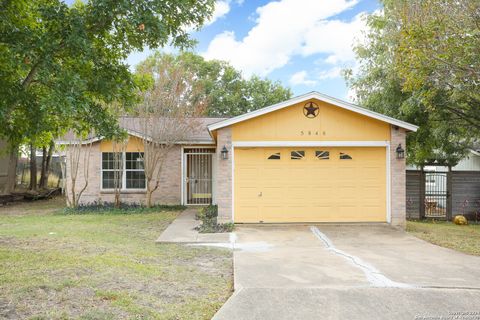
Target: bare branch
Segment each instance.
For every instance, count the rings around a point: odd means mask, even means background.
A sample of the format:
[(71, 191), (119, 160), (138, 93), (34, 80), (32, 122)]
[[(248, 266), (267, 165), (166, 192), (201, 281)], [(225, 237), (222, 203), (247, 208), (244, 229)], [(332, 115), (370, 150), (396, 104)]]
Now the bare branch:
[(194, 76), (183, 68), (168, 61), (162, 60), (144, 72), (149, 73), (154, 76), (155, 82), (152, 88), (142, 94), (143, 102), (137, 111), (140, 118), (138, 122), (140, 128), (136, 130), (142, 133), (144, 153), (143, 157), (147, 191), (146, 198), (146, 206), (152, 206), (151, 194), (159, 188), (164, 165), (169, 153), (177, 144), (186, 140), (190, 133), (198, 129), (198, 120), (194, 118), (202, 114), (205, 109), (207, 103), (201, 94), (202, 90), (194, 80)]

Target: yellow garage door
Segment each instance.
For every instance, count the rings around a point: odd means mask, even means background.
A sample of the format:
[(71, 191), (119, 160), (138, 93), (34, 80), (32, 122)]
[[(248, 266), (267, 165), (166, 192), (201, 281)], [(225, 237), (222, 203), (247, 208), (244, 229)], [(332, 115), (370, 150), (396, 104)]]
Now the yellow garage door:
[(235, 162), (234, 175), (234, 219), (236, 223), (270, 222), (386, 222), (386, 149), (379, 147), (322, 147), (314, 148), (290, 147), (288, 148), (236, 148), (234, 158)]

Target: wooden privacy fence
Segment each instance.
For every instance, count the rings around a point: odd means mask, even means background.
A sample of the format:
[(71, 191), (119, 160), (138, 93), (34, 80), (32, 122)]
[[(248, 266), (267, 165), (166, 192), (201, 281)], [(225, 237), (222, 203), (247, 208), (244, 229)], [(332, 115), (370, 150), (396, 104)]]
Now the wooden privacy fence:
[[(16, 173), (16, 182), (17, 186), (29, 187), (30, 179), (30, 164), (28, 160), (24, 159), (20, 159), (17, 164)], [(60, 162), (63, 161), (61, 158), (53, 158), (50, 167), (50, 173), (49, 177), (48, 186), (53, 188), (57, 188), (62, 186), (61, 180), (63, 175), (62, 171), (62, 167)], [(39, 181), (40, 174), (41, 168), (41, 157), (37, 157), (37, 181)]]
[(461, 171), (439, 172), (424, 172), (417, 170), (407, 170), (406, 177), (406, 202), (407, 218), (416, 219), (429, 218), (450, 219), (454, 216), (460, 214), (465, 215), (470, 220), (480, 220), (480, 171)]

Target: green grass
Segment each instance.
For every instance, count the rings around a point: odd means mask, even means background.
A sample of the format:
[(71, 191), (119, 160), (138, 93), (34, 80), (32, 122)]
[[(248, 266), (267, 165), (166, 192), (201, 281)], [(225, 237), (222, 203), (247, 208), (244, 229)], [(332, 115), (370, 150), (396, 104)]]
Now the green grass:
[(231, 252), (222, 249), (192, 247), (170, 244), (155, 244), (155, 240), (180, 211), (150, 211), (128, 214), (90, 214), (86, 213), (79, 215), (64, 214), (56, 200), (0, 207), (0, 318), (51, 319), (210, 319), (232, 292), (232, 267)]
[(440, 246), (463, 252), (468, 254), (480, 256), (480, 225), (478, 224), (463, 226), (456, 225), (450, 222), (442, 221), (407, 221), (407, 231), (412, 234), (424, 240)]

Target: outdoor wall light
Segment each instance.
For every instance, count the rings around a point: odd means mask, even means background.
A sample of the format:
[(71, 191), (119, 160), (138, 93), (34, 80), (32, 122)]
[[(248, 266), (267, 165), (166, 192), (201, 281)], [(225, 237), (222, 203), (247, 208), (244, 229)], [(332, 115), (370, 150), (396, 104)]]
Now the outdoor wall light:
[(405, 151), (402, 147), (401, 144), (399, 144), (396, 149), (397, 160), (398, 159), (403, 159), (405, 156)]
[(221, 151), (222, 158), (223, 160), (227, 160), (228, 158), (228, 151), (226, 147), (227, 146), (223, 146), (222, 150)]

